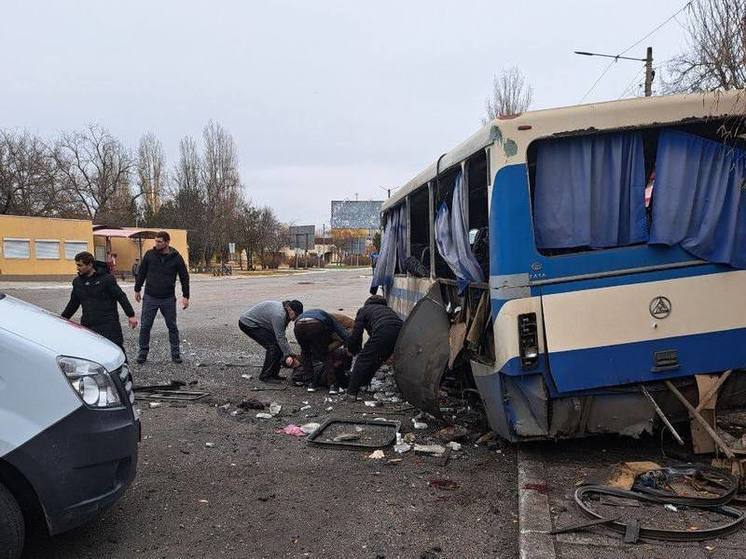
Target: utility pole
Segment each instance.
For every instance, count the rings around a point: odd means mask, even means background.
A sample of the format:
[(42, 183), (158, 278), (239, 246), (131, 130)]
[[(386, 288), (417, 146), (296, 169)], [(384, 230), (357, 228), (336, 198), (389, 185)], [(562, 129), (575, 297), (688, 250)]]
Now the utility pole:
[(646, 56), (645, 58), (635, 58), (618, 55), (614, 55), (595, 53), (584, 51), (574, 51), (575, 54), (586, 56), (595, 56), (615, 59), (615, 61), (624, 60), (641, 61), (645, 63), (645, 96), (648, 97), (652, 96), (652, 84), (655, 74), (652, 64), (653, 60), (652, 47), (647, 47)]

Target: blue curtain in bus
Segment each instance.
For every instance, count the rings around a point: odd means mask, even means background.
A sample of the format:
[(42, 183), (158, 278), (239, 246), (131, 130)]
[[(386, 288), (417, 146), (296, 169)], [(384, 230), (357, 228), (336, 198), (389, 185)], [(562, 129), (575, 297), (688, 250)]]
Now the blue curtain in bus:
[(566, 138), (540, 143), (537, 149), (537, 159), (534, 198), (534, 211), (536, 242), (539, 249), (555, 249), (579, 247), (602, 248), (621, 246), (644, 242), (648, 239), (647, 219), (644, 204), (645, 174), (642, 136), (638, 133), (620, 133), (572, 138)]
[(711, 262), (727, 264), (746, 269), (746, 151), (690, 134), (665, 129), (659, 137), (655, 171), (656, 175), (653, 197), (653, 217), (650, 243), (679, 246), (699, 258)]
[(383, 231), (379, 256), (374, 270), (371, 288), (382, 286), (386, 289), (391, 287), (396, 270), (398, 260), (403, 263), (405, 257), (406, 227), (405, 206), (404, 205), (389, 212)]
[(399, 207), (398, 226), (396, 234), (397, 261), (400, 273), (404, 273), (405, 269), (405, 263), (407, 256), (406, 252), (407, 234), (407, 222), (406, 205), (404, 203)]
[(469, 283), (484, 281), (482, 270), (471, 249), (468, 238), (468, 217), (466, 199), (468, 193), (463, 173), (459, 172), (455, 181), (452, 202), (452, 211), (449, 211), (447, 204), (443, 201), (436, 212), (435, 227), (436, 244), (439, 252), (449, 267), (457, 277), (460, 294), (464, 292)]

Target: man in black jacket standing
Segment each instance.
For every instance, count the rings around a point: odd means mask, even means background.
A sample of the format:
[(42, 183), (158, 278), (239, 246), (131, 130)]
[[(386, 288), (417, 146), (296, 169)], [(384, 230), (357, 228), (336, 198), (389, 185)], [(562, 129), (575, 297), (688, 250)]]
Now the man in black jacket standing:
[[(134, 288), (136, 301), (142, 301), (141, 324), (139, 339), (139, 351), (137, 359), (138, 365), (146, 362), (149, 350), (150, 332), (158, 311), (160, 311), (168, 327), (172, 361), (177, 364), (182, 362), (179, 343), (179, 334), (176, 321), (176, 306), (175, 285), (178, 274), (182, 292), (181, 306), (185, 311), (189, 304), (189, 274), (183, 258), (175, 249), (169, 246), (171, 236), (165, 231), (159, 231), (155, 237), (155, 247), (146, 252), (140, 264)], [(140, 292), (145, 283), (145, 293), (143, 298)]]
[[(373, 294), (357, 312), (353, 329), (349, 339), (347, 347), (350, 353), (358, 355), (353, 366), (348, 389), (348, 398), (357, 400), (359, 388), (369, 383), (378, 369), (393, 353), (399, 333), (404, 323), (395, 311), (388, 307), (385, 298)], [(364, 330), (368, 332), (369, 338), (366, 344), (362, 347), (362, 338)]]
[(75, 257), (78, 275), (72, 282), (73, 289), (68, 303), (60, 316), (69, 320), (82, 305), (82, 312), (80, 324), (105, 337), (120, 347), (124, 352), (123, 337), (117, 307), (118, 302), (127, 316), (130, 327), (134, 329), (138, 324), (133, 307), (113, 276), (108, 272), (103, 262), (97, 270), (94, 257), (90, 252), (79, 252)]

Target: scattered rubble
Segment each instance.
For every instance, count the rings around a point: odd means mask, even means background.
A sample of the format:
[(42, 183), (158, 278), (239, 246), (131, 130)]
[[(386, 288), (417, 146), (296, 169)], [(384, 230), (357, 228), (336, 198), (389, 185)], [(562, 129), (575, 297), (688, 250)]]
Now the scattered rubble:
[(248, 399), (242, 401), (238, 404), (238, 408), (239, 408), (245, 411), (256, 409), (260, 410), (265, 408), (265, 404), (258, 400), (254, 399)]
[(416, 418), (412, 418), (412, 422), (414, 429), (419, 430), (424, 430), (428, 428), (428, 424), (417, 420)]
[(446, 448), (440, 445), (434, 444), (414, 444), (414, 450), (415, 454), (429, 455), (438, 457), (444, 455), (446, 451)]
[(311, 422), (300, 426), (300, 429), (307, 435), (312, 433), (316, 431), (320, 426), (320, 424), (315, 422)]
[(269, 413), (273, 416), (275, 416), (279, 415), (282, 409), (282, 405), (279, 404), (275, 402), (272, 402), (269, 407)]
[(370, 459), (381, 459), (385, 458), (385, 456), (384, 451), (379, 449), (380, 450), (376, 450), (367, 457)]
[(268, 413), (264, 412), (261, 412), (256, 414), (256, 418), (261, 419), (272, 419), (275, 417), (274, 416)]

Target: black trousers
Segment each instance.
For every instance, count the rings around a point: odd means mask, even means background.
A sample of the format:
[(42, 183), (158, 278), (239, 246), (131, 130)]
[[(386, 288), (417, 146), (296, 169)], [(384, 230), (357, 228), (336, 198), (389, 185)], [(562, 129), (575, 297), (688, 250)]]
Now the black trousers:
[(261, 374), (259, 379), (264, 379), (279, 376), (283, 355), (282, 349), (280, 347), (273, 331), (267, 329), (256, 327), (255, 328), (249, 327), (239, 321), (239, 329), (264, 348), (266, 352)]
[(360, 387), (369, 383), (379, 368), (393, 353), (399, 333), (401, 329), (401, 325), (388, 325), (380, 328), (373, 333), (358, 355), (354, 363), (349, 384), (349, 392), (354, 393), (358, 392)]
[[(295, 321), (294, 334), (301, 348), (301, 355), (302, 375), (295, 375), (294, 380), (305, 382), (313, 381), (317, 385), (330, 385), (337, 382), (334, 372), (333, 352), (329, 349), (334, 339), (331, 331), (318, 320), (305, 320), (301, 322)], [(313, 360), (320, 361), (324, 364), (321, 376), (314, 374)]]

